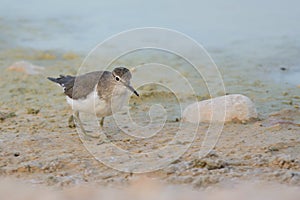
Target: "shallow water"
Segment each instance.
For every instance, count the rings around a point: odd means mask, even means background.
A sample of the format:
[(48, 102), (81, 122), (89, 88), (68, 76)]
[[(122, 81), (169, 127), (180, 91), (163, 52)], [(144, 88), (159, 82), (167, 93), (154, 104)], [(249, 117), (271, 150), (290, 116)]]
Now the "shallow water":
[[(226, 1), (217, 0), (208, 2), (194, 0), (186, 2), (169, 0), (163, 2), (156, 0), (149, 2), (134, 1), (110, 2), (93, 0), (88, 2), (78, 0), (72, 1), (68, 0), (63, 2), (56, 0), (48, 2), (38, 2), (34, 0), (27, 0), (25, 4), (14, 1), (4, 0), (0, 9), (1, 23), (7, 31), (4, 35), (9, 39), (13, 38), (15, 43), (35, 48), (48, 49), (70, 49), (88, 51), (98, 43), (110, 36), (117, 33), (131, 28), (152, 26), (169, 28), (177, 30), (186, 34), (194, 38), (203, 45), (207, 47), (213, 46), (218, 47), (239, 41), (247, 42), (247, 40), (258, 39), (266, 40), (273, 38), (281, 40), (282, 37), (295, 38), (300, 35), (300, 28), (298, 24), (300, 16), (299, 9), (300, 5), (299, 1), (294, 0), (290, 0), (283, 2), (279, 0), (274, 1), (270, 0), (264, 1), (255, 0), (250, 2), (236, 0)], [(249, 40), (248, 45), (253, 44)]]

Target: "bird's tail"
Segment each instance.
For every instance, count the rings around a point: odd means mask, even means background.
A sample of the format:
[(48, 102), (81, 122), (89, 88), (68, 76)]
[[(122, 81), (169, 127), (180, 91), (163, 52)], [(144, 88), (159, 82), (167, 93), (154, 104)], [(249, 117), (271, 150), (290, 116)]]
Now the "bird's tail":
[(70, 81), (74, 79), (74, 77), (72, 76), (66, 75), (68, 76), (60, 75), (60, 77), (58, 78), (47, 77), (48, 79), (49, 80), (53, 82), (57, 83), (63, 87)]

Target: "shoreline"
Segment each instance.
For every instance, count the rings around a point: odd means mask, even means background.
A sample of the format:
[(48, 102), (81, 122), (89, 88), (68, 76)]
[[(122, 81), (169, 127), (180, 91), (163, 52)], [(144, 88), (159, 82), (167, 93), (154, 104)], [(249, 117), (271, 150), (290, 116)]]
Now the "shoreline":
[[(30, 184), (49, 186), (60, 189), (79, 186), (89, 183), (99, 186), (119, 187), (125, 187), (141, 175), (120, 172), (103, 165), (87, 152), (79, 138), (76, 130), (68, 127), (67, 120), (71, 112), (60, 89), (46, 80), (46, 76), (55, 76), (66, 73), (71, 74), (76, 74), (76, 68), (83, 57), (77, 54), (71, 54), (69, 58), (59, 53), (52, 54), (47, 51), (29, 53), (25, 50), (20, 51), (4, 52), (0, 53), (2, 74), (0, 79), (1, 93), (0, 113), (8, 114), (6, 118), (0, 121), (1, 127), (0, 142), (1, 146), (0, 175), (4, 178), (13, 177)], [(266, 182), (298, 187), (300, 183), (300, 175), (296, 174), (300, 171), (300, 158), (297, 154), (300, 150), (300, 133), (300, 110), (294, 106), (299, 104), (300, 99), (297, 95), (296, 86), (287, 86), (288, 90), (284, 90), (273, 82), (265, 82), (249, 81), (249, 76), (253, 73), (242, 73), (234, 68), (227, 69), (222, 66), (221, 71), (224, 75), (225, 84), (228, 93), (244, 91), (247, 87), (246, 93), (258, 105), (257, 109), (261, 116), (259, 120), (243, 124), (237, 123), (226, 123), (221, 136), (212, 154), (206, 158), (199, 160), (198, 155), (207, 125), (201, 125), (194, 143), (180, 159), (163, 169), (145, 174), (148, 178), (158, 180), (169, 185), (187, 185), (198, 189), (223, 187), (225, 183)], [(170, 142), (179, 123), (171, 120), (178, 115), (171, 111), (173, 117), (160, 136), (148, 141), (134, 140), (114, 127), (112, 118), (107, 119), (106, 129), (111, 140), (122, 148), (135, 152), (156, 150)], [(45, 67), (41, 75), (27, 75), (22, 72), (6, 69), (13, 63), (20, 60), (26, 60), (36, 65)], [(144, 87), (145, 92), (150, 91), (149, 95), (141, 101), (136, 102), (137, 109), (133, 109), (133, 113), (141, 110), (148, 113), (149, 106), (162, 99), (149, 87)], [(134, 98), (129, 102), (134, 106)], [(271, 102), (274, 106), (266, 107)], [(145, 145), (141, 150), (139, 144)], [(142, 119), (138, 114), (136, 119)], [(164, 98), (169, 99), (168, 94)]]

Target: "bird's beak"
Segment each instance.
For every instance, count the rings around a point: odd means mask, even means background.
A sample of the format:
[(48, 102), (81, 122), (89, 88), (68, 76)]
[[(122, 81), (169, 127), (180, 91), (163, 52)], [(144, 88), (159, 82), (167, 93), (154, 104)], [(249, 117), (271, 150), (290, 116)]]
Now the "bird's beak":
[(135, 89), (133, 87), (126, 83), (122, 82), (125, 86), (137, 96), (139, 97), (139, 95)]

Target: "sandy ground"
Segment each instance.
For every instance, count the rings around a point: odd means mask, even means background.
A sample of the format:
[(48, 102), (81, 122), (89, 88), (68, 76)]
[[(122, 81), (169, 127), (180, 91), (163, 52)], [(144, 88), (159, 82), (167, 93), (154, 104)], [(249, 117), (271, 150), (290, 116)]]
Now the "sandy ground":
[[(192, 145), (181, 157), (162, 169), (152, 172), (139, 174), (122, 172), (108, 167), (95, 159), (84, 146), (77, 133), (76, 129), (68, 127), (68, 118), (71, 112), (60, 89), (46, 80), (46, 76), (56, 76), (63, 73), (75, 74), (81, 60), (80, 56), (71, 53), (54, 55), (43, 52), (34, 52), (30, 54), (15, 50), (11, 52), (2, 52), (0, 62), (1, 66), (0, 87), (1, 98), (0, 107), (0, 173), (1, 179), (5, 178), (17, 180), (35, 187), (48, 187), (60, 189), (88, 186), (98, 187), (107, 186), (115, 188), (123, 188), (133, 184), (141, 179), (151, 179), (164, 185), (170, 186), (192, 188), (196, 191), (204, 189), (208, 191), (229, 189), (224, 193), (225, 197), (234, 199), (231, 189), (237, 186), (246, 194), (250, 192), (246, 189), (248, 184), (254, 185), (252, 191), (261, 189), (260, 186), (284, 184), (275, 188), (288, 188), (292, 195), (290, 199), (299, 194), (300, 178), (300, 111), (297, 105), (300, 99), (294, 98), (294, 103), (289, 103), (292, 97), (281, 92), (282, 105), (275, 104), (276, 112), (266, 109), (262, 112), (258, 110), (261, 118), (252, 122), (242, 123), (229, 123), (225, 125), (217, 144), (212, 152), (205, 157), (200, 159), (198, 155), (207, 125), (203, 123), (197, 131), (196, 139)], [(171, 140), (180, 122), (175, 119), (180, 116), (174, 115), (174, 120), (167, 121), (164, 134), (146, 141), (135, 139), (122, 133), (114, 126), (111, 118), (106, 118), (105, 127), (109, 133), (108, 138), (120, 147), (139, 153), (156, 150)], [(38, 65), (46, 66), (41, 75), (27, 75), (22, 72), (6, 69), (10, 65), (17, 60), (28, 60)], [(137, 102), (133, 99), (130, 106), (143, 106), (141, 102)], [(266, 98), (257, 96), (255, 100), (263, 102), (260, 106), (264, 105)], [(153, 100), (149, 94), (144, 100), (149, 102)], [(209, 195), (213, 199), (216, 194), (200, 193), (204, 195)], [(97, 145), (107, 145), (103, 142), (97, 140)], [(136, 185), (128, 187), (136, 190), (140, 188)], [(153, 191), (159, 193), (161, 189), (153, 189)], [(6, 190), (2, 189), (0, 193), (4, 194)], [(300, 90), (296, 86), (293, 90)], [(148, 183), (144, 181), (146, 189)], [(176, 199), (171, 196), (171, 191), (169, 198)], [(185, 145), (184, 142), (177, 145)], [(120, 192), (119, 198), (123, 196)]]

